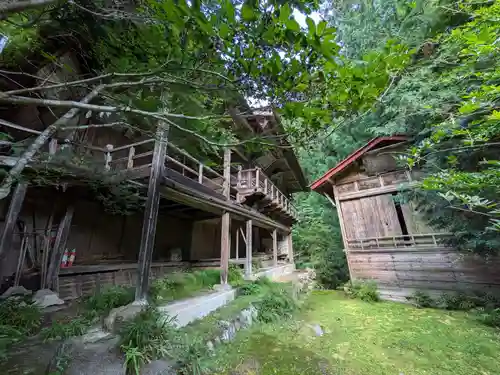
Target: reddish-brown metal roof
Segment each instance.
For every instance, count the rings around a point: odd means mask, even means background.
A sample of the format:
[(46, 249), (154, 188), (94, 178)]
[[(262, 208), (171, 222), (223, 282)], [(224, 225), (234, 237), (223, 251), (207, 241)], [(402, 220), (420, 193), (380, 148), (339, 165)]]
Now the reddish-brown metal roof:
[(331, 178), (342, 171), (358, 159), (364, 154), (369, 151), (373, 149), (378, 145), (383, 142), (392, 141), (396, 142), (405, 141), (408, 139), (406, 136), (400, 135), (395, 136), (387, 136), (377, 137), (370, 140), (367, 144), (353, 152), (349, 156), (327, 172), (321, 177), (315, 181), (311, 185), (311, 190), (316, 190), (320, 187)]

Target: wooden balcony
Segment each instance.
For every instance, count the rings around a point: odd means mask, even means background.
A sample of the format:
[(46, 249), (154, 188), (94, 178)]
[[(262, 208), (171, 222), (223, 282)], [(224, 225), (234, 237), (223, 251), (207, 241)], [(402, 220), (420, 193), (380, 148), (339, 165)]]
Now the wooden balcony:
[(295, 220), (297, 216), (296, 209), (289, 200), (272, 182), (262, 171), (260, 168), (252, 168), (254, 169), (239, 170), (237, 176), (237, 183), (236, 188), (238, 193), (237, 198), (238, 202), (252, 205), (257, 204), (260, 209), (266, 213), (273, 214), (286, 218)]

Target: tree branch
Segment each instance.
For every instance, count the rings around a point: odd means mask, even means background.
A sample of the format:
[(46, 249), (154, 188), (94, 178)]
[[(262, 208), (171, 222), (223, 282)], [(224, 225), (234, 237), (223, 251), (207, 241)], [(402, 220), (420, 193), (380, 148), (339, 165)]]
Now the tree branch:
[(60, 2), (62, 0), (33, 0), (17, 1), (13, 3), (5, 3), (5, 0), (2, 0), (2, 3), (0, 5), (0, 20), (7, 18), (8, 14), (17, 13), (27, 10), (35, 8), (42, 7)]
[[(8, 196), (13, 183), (21, 174), (24, 169), (34, 156), (42, 147), (62, 126), (66, 124), (80, 112), (80, 108), (72, 108), (67, 113), (45, 129), (35, 140), (21, 156), (5, 177), (0, 186), (0, 200)], [(94, 99), (98, 95), (100, 91), (104, 89), (104, 85), (98, 86), (82, 99), (81, 103), (87, 103)]]

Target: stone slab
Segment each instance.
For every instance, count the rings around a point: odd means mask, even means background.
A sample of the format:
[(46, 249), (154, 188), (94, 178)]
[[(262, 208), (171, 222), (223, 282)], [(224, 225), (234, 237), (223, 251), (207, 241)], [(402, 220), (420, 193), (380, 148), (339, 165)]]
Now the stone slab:
[(205, 295), (187, 299), (175, 302), (159, 307), (159, 311), (171, 317), (175, 318), (175, 325), (178, 327), (182, 327), (190, 323), (195, 320), (203, 318), (215, 310), (234, 300), (236, 295), (236, 289), (230, 289), (228, 290), (218, 291)]

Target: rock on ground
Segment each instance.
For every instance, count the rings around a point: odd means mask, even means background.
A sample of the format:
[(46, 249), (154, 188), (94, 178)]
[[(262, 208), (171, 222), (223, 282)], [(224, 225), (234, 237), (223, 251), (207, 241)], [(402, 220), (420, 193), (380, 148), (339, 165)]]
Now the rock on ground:
[(12, 296), (28, 296), (32, 294), (32, 291), (26, 289), (25, 287), (21, 286), (12, 286), (7, 289), (0, 297), (0, 299), (4, 299), (8, 298)]
[(115, 308), (110, 311), (109, 315), (105, 318), (104, 323), (105, 328), (110, 332), (117, 332), (118, 329), (121, 322), (132, 320), (136, 316), (146, 307), (140, 304), (135, 304), (133, 303), (131, 304)]
[(96, 342), (85, 343), (81, 340), (74, 341), (70, 350), (70, 362), (64, 374), (67, 375), (125, 375), (124, 359), (117, 347), (119, 338), (115, 336), (114, 337)]
[(48, 289), (41, 289), (36, 292), (33, 297), (32, 300), (35, 305), (42, 309), (51, 306), (62, 305), (66, 302), (59, 298), (58, 294)]

